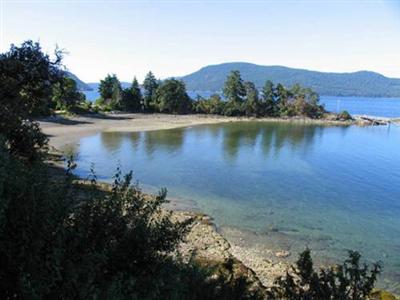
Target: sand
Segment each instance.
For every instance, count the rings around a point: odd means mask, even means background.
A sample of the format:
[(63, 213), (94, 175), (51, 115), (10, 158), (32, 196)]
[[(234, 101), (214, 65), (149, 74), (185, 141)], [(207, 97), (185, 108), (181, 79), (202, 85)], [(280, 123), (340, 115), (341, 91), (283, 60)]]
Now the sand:
[(40, 125), (43, 131), (49, 138), (49, 144), (58, 149), (66, 145), (76, 143), (83, 137), (93, 135), (100, 132), (127, 132), (146, 131), (177, 128), (197, 125), (236, 121), (240, 119), (220, 116), (196, 115), (177, 115), (155, 114), (107, 114), (105, 115), (71, 116), (67, 117), (57, 116), (39, 120)]
[(39, 120), (40, 125), (44, 133), (48, 135), (50, 145), (58, 149), (69, 144), (73, 144), (79, 141), (83, 137), (93, 135), (100, 132), (129, 132), (146, 131), (168, 129), (206, 124), (229, 122), (264, 121), (279, 122), (295, 122), (334, 126), (341, 125), (350, 125), (354, 122), (342, 121), (336, 121), (329, 119), (316, 120), (307, 118), (293, 118), (289, 119), (263, 118), (229, 117), (210, 115), (202, 115), (198, 114), (192, 115), (145, 114), (113, 114), (112, 113), (99, 115), (71, 116), (65, 117), (57, 116)]

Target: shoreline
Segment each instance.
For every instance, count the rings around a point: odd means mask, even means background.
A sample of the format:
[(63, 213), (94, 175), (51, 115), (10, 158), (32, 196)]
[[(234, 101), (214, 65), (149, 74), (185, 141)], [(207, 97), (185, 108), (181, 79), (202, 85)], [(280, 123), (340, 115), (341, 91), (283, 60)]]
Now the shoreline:
[(334, 120), (331, 116), (323, 119), (314, 119), (302, 117), (282, 118), (260, 118), (238, 117), (229, 117), (214, 115), (191, 114), (187, 115), (151, 114), (134, 113), (126, 114), (115, 114), (109, 113), (102, 115), (88, 115), (70, 116), (66, 117), (58, 115), (38, 120), (42, 130), (49, 138), (49, 144), (56, 148), (60, 148), (64, 146), (78, 142), (82, 138), (102, 132), (135, 132), (142, 131), (163, 130), (201, 125), (234, 122), (284, 122), (326, 126), (348, 126), (352, 125), (365, 126), (371, 125), (371, 123), (360, 118), (347, 121)]
[[(209, 124), (232, 122), (245, 122), (249, 121), (264, 122), (283, 122), (325, 126), (345, 126), (356, 125), (365, 126), (370, 124), (356, 121), (338, 121), (325, 119), (319, 120), (304, 118), (290, 118), (286, 119), (278, 118), (246, 118), (203, 115), (191, 115), (137, 114), (108, 114), (104, 116), (88, 116), (58, 117), (39, 121), (43, 132), (49, 136), (49, 145), (58, 151), (66, 146), (78, 142), (81, 138), (103, 132), (131, 132), (160, 130)], [(297, 257), (297, 253), (291, 253), (270, 245), (261, 249), (255, 245), (248, 245), (242, 235), (237, 231), (233, 230), (227, 234), (213, 223), (212, 217), (186, 207), (180, 207), (178, 199), (168, 198), (171, 202), (167, 209), (173, 211), (174, 217), (183, 220), (190, 217), (195, 219), (195, 224), (189, 234), (187, 243), (182, 246), (183, 251), (188, 254), (195, 252), (203, 260), (210, 259), (214, 261), (221, 261), (233, 258), (242, 269), (246, 269), (255, 282), (265, 287), (270, 287), (276, 277), (284, 275), (289, 266)]]

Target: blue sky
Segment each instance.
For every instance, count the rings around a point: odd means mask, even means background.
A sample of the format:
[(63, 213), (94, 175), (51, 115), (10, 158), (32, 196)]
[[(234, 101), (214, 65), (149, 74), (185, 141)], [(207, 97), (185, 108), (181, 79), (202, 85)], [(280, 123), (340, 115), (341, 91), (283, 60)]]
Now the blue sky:
[(135, 74), (141, 81), (149, 69), (161, 78), (182, 75), (195, 71), (205, 65), (234, 61), (243, 61), (266, 65), (282, 65), (324, 71), (347, 72), (361, 70), (373, 70), (391, 77), (400, 77), (400, 1), (367, 0), (349, 1), (263, 1), (259, 0), (169, 1), (146, 1), (124, 0), (120, 1), (62, 0), (0, 0), (1, 14), (1, 51), (7, 50), (10, 43), (19, 43), (27, 39), (39, 40), (46, 51), (51, 51), (57, 44), (69, 52), (64, 61), (68, 68), (86, 82), (97, 81), (108, 73), (116, 73), (122, 80), (131, 81)]

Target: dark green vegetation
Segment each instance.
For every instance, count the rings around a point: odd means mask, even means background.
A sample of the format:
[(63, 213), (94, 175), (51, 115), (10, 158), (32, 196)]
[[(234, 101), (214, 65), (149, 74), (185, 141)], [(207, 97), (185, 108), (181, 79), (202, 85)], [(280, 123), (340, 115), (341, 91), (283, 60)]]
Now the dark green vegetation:
[(304, 88), (297, 84), (289, 90), (280, 84), (275, 86), (271, 81), (266, 81), (260, 95), (253, 82), (244, 82), (239, 71), (232, 71), (227, 78), (224, 87), (223, 92), (226, 100), (222, 100), (218, 95), (214, 95), (207, 99), (199, 97), (194, 101), (190, 100), (183, 82), (175, 79), (169, 79), (162, 81), (157, 80), (150, 71), (147, 75), (143, 84), (144, 96), (141, 92), (137, 81), (135, 78), (130, 88), (122, 89), (121, 84), (116, 75), (107, 75), (105, 79), (100, 82), (99, 91), (101, 98), (96, 101), (96, 105), (102, 110), (108, 111), (113, 110), (121, 110), (133, 112), (143, 112), (147, 113), (154, 112), (181, 114), (193, 112), (207, 114), (218, 114), (228, 116), (271, 117), (284, 117), (301, 116), (313, 118), (321, 118), (325, 112), (324, 108), (319, 104), (319, 95), (308, 88)]
[(179, 114), (184, 114), (192, 111), (192, 102), (187, 94), (184, 82), (173, 79), (169, 79), (162, 81), (156, 79), (152, 72), (148, 72), (143, 83), (143, 94), (135, 77), (130, 87), (123, 89), (116, 75), (107, 75), (100, 83), (99, 88), (100, 97), (95, 104), (102, 110), (108, 111), (113, 110), (120, 110), (130, 112), (136, 112), (151, 113), (155, 112)]
[(366, 299), (370, 294), (381, 271), (381, 267), (379, 263), (372, 265), (371, 271), (367, 265), (360, 265), (360, 256), (359, 252), (349, 251), (349, 258), (341, 265), (334, 266), (326, 269), (315, 270), (313, 264), (309, 250), (308, 249), (301, 253), (297, 262), (290, 272), (287, 272), (286, 276), (279, 278), (275, 281), (276, 287), (272, 288), (272, 295), (278, 299), (295, 299), (299, 300), (314, 299), (324, 299), (359, 300)]
[(275, 85), (270, 81), (266, 81), (263, 86), (261, 96), (260, 96), (253, 82), (244, 82), (239, 71), (232, 71), (227, 78), (223, 90), (226, 101), (222, 101), (216, 94), (208, 99), (198, 99), (194, 104), (194, 110), (199, 113), (204, 113), (208, 114), (215, 113), (231, 116), (274, 117), (284, 117), (301, 116), (313, 118), (321, 118), (325, 112), (324, 108), (319, 103), (319, 96), (315, 92), (308, 88), (304, 88), (296, 84), (290, 89), (285, 88), (282, 84)]
[(262, 88), (266, 79), (275, 82), (279, 82), (285, 86), (290, 87), (297, 83), (304, 87), (308, 87), (325, 96), (358, 96), (381, 97), (400, 97), (400, 79), (388, 78), (377, 73), (365, 71), (350, 73), (328, 73), (289, 68), (281, 66), (264, 66), (247, 63), (223, 63), (225, 64), (207, 66), (191, 74), (181, 77), (190, 91), (222, 91), (225, 79), (231, 70), (239, 70), (245, 80), (254, 82), (256, 88)]
[[(14, 47), (0, 57), (0, 97), (4, 112), (0, 117), (0, 299), (262, 299), (264, 291), (250, 289), (249, 284), (244, 277), (234, 277), (218, 270), (200, 265), (195, 260), (183, 263), (177, 252), (177, 246), (190, 228), (190, 222), (173, 222), (169, 213), (160, 208), (166, 201), (166, 191), (162, 189), (157, 197), (146, 197), (137, 185), (131, 184), (132, 172), (123, 177), (117, 169), (112, 187), (108, 190), (99, 189), (94, 173), (89, 178), (91, 185), (79, 184), (70, 173), (74, 166), (70, 161), (67, 172), (49, 167), (43, 160), (50, 157), (45, 148), (46, 139), (32, 117), (38, 114), (48, 113), (55, 101), (63, 101), (61, 95), (66, 95), (69, 100), (74, 94), (60, 89), (56, 94), (52, 91), (66, 85), (69, 90), (75, 86), (60, 73), (61, 54), (57, 51), (55, 61), (43, 54), (38, 44), (27, 42), (20, 47)], [(326, 289), (334, 289), (333, 285), (325, 286), (324, 277), (315, 275), (308, 252), (304, 252), (297, 266), (300, 282), (288, 276), (287, 280), (277, 280), (289, 299), (316, 299), (308, 287), (323, 285)], [(334, 279), (343, 273), (340, 289), (348, 291), (346, 299), (359, 299), (370, 291), (379, 272), (378, 267), (373, 270), (373, 276), (365, 276), (366, 269), (358, 265), (359, 256), (354, 253), (351, 261), (340, 267), (343, 271), (332, 275)], [(123, 101), (116, 77), (109, 76), (102, 85), (111, 87), (111, 94), (106, 88), (102, 92), (105, 99)], [(229, 103), (242, 102), (242, 91), (238, 81), (241, 77), (234, 73), (226, 89), (240, 91), (239, 97), (227, 90), (231, 98)], [(161, 83), (160, 88), (166, 94), (182, 94), (182, 84), (174, 79)], [(138, 92), (135, 81), (131, 90), (122, 92), (130, 93), (129, 98), (136, 99)], [(183, 109), (181, 105), (188, 99), (182, 98), (178, 104), (168, 107), (172, 112), (176, 107)], [(223, 267), (228, 271), (232, 266), (228, 261)], [(275, 292), (282, 291), (278, 288), (271, 292), (271, 297), (276, 298)], [(246, 90), (253, 90), (250, 84)]]
[(339, 118), (337, 119), (344, 120), (351, 120), (352, 118), (348, 111), (345, 110), (343, 111), (340, 113), (339, 113), (337, 117)]
[(184, 263), (172, 255), (176, 250), (176, 246), (183, 239), (190, 223), (172, 223), (169, 213), (163, 213), (161, 206), (165, 201), (166, 191), (162, 190), (158, 196), (150, 199), (144, 195), (136, 185), (130, 185), (131, 173), (123, 178), (117, 171), (112, 189), (106, 192), (99, 190), (94, 177), (90, 186), (75, 184), (69, 172), (56, 180), (47, 166), (40, 161), (27, 165), (18, 158), (9, 155), (7, 149), (2, 148), (0, 159), (0, 251), (2, 268), (0, 270), (0, 299), (159, 299), (164, 297), (168, 299), (249, 299), (256, 296), (255, 292), (250, 292), (245, 278), (233, 278), (221, 273), (211, 279), (212, 269), (194, 263)]

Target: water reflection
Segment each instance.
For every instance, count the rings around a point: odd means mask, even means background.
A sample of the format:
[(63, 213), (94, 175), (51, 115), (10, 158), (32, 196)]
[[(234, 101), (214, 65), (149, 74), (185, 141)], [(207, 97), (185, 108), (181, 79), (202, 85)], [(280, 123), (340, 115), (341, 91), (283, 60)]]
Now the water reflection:
[[(276, 124), (256, 122), (257, 123), (242, 123), (222, 128), (224, 157), (234, 162), (237, 158), (241, 148), (246, 147), (254, 148), (260, 146), (265, 157), (271, 154), (278, 157), (280, 152), (288, 147), (293, 151), (296, 151), (301, 148), (304, 155), (305, 154), (312, 149), (316, 138), (322, 136), (323, 127), (310, 125), (302, 126), (297, 126), (293, 124), (281, 124), (277, 127)], [(343, 127), (343, 131), (347, 130), (347, 128)]]
[(164, 151), (168, 153), (176, 153), (180, 151), (184, 142), (186, 129), (180, 128), (172, 131), (163, 130), (143, 132), (142, 139), (146, 153), (151, 158), (156, 150), (159, 151)]
[[(294, 124), (286, 123), (281, 124), (257, 122), (241, 122), (230, 124), (227, 126), (213, 125), (209, 126), (197, 126), (190, 128), (181, 128), (170, 130), (160, 130), (156, 131), (124, 133), (112, 132), (105, 132), (100, 134), (100, 138), (101, 146), (111, 154), (120, 151), (124, 142), (128, 142), (131, 146), (131, 150), (136, 151), (142, 147), (148, 158), (152, 158), (156, 152), (163, 152), (170, 154), (178, 155), (187, 140), (190, 140), (191, 147), (197, 143), (208, 142), (212, 148), (210, 151), (215, 151), (220, 143), (223, 158), (232, 163), (236, 161), (242, 148), (249, 148), (253, 149), (260, 148), (265, 158), (272, 154), (275, 157), (279, 156), (280, 152), (287, 148), (293, 151), (297, 151), (301, 149), (302, 154), (305, 155), (312, 150), (316, 138), (321, 137), (323, 133), (324, 128), (319, 126), (310, 125), (300, 126)], [(341, 132), (344, 135), (348, 127), (341, 127)]]
[(101, 144), (109, 153), (113, 153), (119, 151), (121, 147), (124, 137), (121, 133), (115, 132), (104, 132), (100, 134)]

